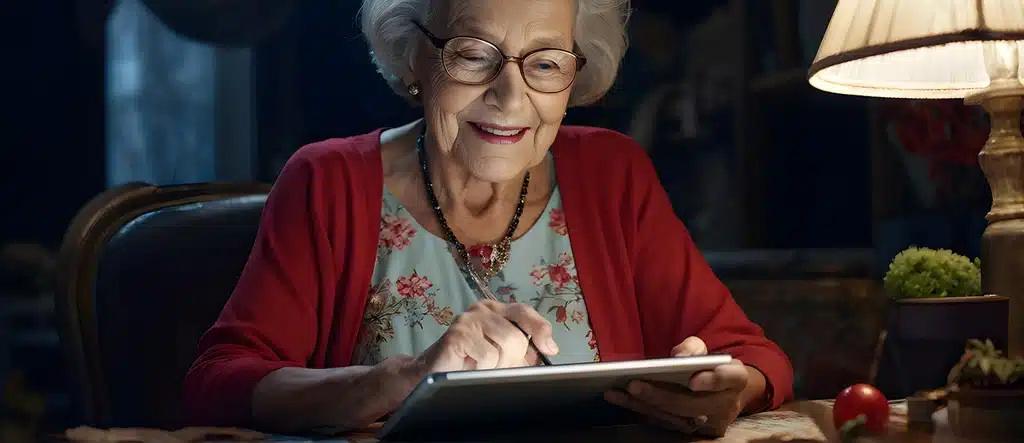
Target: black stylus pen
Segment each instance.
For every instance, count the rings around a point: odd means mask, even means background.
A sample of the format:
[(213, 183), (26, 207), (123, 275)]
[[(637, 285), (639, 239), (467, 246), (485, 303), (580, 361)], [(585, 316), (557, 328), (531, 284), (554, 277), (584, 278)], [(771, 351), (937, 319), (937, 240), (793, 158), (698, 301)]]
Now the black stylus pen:
[(539, 350), (534, 343), (530, 334), (529, 334), (521, 327), (516, 323), (510, 320), (510, 322), (526, 336), (528, 340), (529, 345), (537, 354), (543, 365), (551, 367), (552, 363), (546, 355), (539, 351)]

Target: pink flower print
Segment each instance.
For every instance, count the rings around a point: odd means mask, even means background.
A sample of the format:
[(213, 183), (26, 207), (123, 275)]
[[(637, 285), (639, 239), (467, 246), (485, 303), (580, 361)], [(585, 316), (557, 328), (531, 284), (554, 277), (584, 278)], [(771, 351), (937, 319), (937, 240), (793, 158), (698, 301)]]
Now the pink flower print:
[(575, 273), (575, 266), (574, 261), (571, 255), (567, 253), (560, 254), (556, 263), (535, 265), (533, 269), (530, 273), (534, 286), (539, 286), (544, 285), (546, 280), (557, 289), (563, 289), (570, 284), (579, 282)]
[(560, 323), (564, 323), (567, 318), (567, 314), (565, 306), (557, 306), (555, 309), (555, 314), (556, 322)]
[(565, 266), (561, 265), (550, 265), (547, 270), (548, 276), (552, 283), (559, 288), (562, 288), (573, 281), (573, 276)]
[(414, 271), (412, 275), (407, 277), (401, 277), (394, 283), (399, 294), (404, 297), (420, 297), (427, 298), (426, 290), (432, 287), (433, 285), (426, 276), (420, 276)]
[(550, 220), (548, 225), (557, 235), (566, 236), (568, 233), (564, 213), (561, 208), (554, 208), (549, 212)]
[(571, 319), (574, 323), (579, 324), (584, 320), (584, 315), (581, 311), (577, 310), (574, 310), (571, 316)]
[(381, 226), (379, 236), (379, 247), (390, 250), (391, 249), (403, 250), (405, 247), (410, 245), (410, 239), (415, 237), (416, 231), (412, 226), (408, 219), (397, 217), (391, 214), (386, 214), (381, 217)]
[(591, 330), (587, 332), (586, 336), (588, 339), (588, 345), (591, 350), (596, 349), (597, 345), (597, 343), (595, 335), (593, 331), (594, 330)]
[(568, 253), (564, 252), (559, 254), (558, 259), (560, 266), (570, 266), (574, 265), (574, 258)]

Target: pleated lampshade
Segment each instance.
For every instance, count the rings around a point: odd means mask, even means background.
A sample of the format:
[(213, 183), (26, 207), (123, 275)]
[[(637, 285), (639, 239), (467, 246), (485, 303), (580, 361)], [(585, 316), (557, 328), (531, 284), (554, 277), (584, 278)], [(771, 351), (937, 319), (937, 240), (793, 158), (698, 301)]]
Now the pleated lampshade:
[(985, 89), (995, 82), (1009, 88), (1024, 88), (1024, 64), (1020, 63), (1024, 50), (1024, 0), (839, 0), (816, 57), (809, 70), (809, 83), (816, 88), (833, 93), (876, 97), (933, 99), (962, 98)]

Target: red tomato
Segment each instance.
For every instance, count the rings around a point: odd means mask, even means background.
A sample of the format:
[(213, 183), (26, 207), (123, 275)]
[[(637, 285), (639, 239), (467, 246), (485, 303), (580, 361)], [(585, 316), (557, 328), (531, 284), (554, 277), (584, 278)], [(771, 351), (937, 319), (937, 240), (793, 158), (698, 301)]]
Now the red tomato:
[(868, 384), (858, 384), (845, 388), (836, 398), (833, 409), (833, 415), (834, 423), (837, 429), (841, 428), (843, 424), (864, 414), (866, 421), (864, 428), (868, 431), (875, 434), (881, 434), (885, 432), (885, 428), (889, 420), (890, 410), (888, 401), (878, 389)]

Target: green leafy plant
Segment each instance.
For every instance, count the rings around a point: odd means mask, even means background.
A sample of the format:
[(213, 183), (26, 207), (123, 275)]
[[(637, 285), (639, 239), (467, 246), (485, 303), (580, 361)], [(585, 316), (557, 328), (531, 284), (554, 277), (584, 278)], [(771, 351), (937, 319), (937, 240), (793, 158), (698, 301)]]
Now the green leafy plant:
[(890, 264), (884, 279), (884, 287), (891, 296), (898, 299), (933, 298), (969, 296), (981, 296), (981, 271), (979, 259), (972, 260), (949, 250), (912, 247), (897, 254)]
[(977, 339), (970, 339), (966, 347), (964, 355), (951, 371), (948, 380), (950, 384), (978, 388), (1017, 388), (1024, 387), (1024, 359), (1015, 359), (1006, 357), (1001, 350), (997, 349), (991, 340), (982, 341)]

